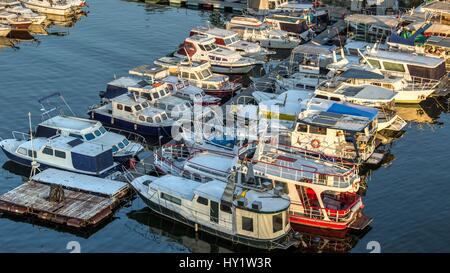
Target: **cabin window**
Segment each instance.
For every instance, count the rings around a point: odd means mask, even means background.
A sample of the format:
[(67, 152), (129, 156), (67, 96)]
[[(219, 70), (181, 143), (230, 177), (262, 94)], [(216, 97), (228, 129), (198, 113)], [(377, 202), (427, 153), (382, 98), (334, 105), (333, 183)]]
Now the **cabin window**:
[(161, 192), (161, 198), (166, 200), (172, 203), (179, 205), (181, 205), (181, 199), (175, 197), (165, 193)]
[(319, 99), (323, 99), (328, 100), (328, 97), (323, 95), (316, 95), (315, 97)]
[(158, 116), (156, 116), (155, 119), (156, 123), (160, 123), (161, 122), (161, 118)]
[(119, 104), (117, 104), (117, 109), (119, 110), (123, 110), (123, 105)]
[(143, 108), (148, 108), (149, 106), (150, 105), (146, 102), (145, 102), (141, 104)]
[(198, 203), (199, 203), (203, 205), (208, 206), (209, 204), (209, 200), (206, 198), (199, 196), (198, 195), (197, 202)]
[(120, 149), (122, 149), (126, 146), (121, 142), (120, 142), (117, 144)]
[(158, 99), (160, 97), (158, 92), (155, 92), (153, 95), (154, 100), (155, 99)]
[(152, 98), (150, 94), (148, 93), (142, 93), (142, 97), (143, 97), (148, 100), (151, 101), (152, 101)]
[(130, 142), (126, 139), (125, 139), (121, 142), (126, 146), (128, 146)]
[(153, 123), (153, 121), (152, 117), (147, 117), (146, 120), (148, 123)]
[(136, 109), (134, 110), (138, 111), (142, 110), (142, 107), (139, 105), (137, 105), (133, 107)]
[(168, 105), (167, 108), (167, 110), (171, 111), (174, 107), (174, 105)]
[(57, 150), (53, 151), (55, 152), (55, 156), (60, 158), (65, 159), (66, 157), (66, 153), (62, 151)]
[(210, 221), (213, 222), (218, 223), (219, 221), (219, 206), (218, 202), (212, 201), (211, 199), (210, 206)]
[(399, 72), (405, 72), (405, 69), (403, 64), (388, 62), (383, 62), (384, 69), (387, 70)]
[(116, 153), (118, 150), (117, 146), (113, 145), (112, 148), (112, 153)]
[(81, 139), (82, 141), (83, 137), (81, 135), (70, 133), (69, 136), (72, 137), (79, 139)]
[(203, 89), (207, 89), (208, 87), (208, 85), (204, 83), (203, 82), (202, 87)]
[(254, 231), (253, 224), (253, 218), (249, 218), (249, 217), (242, 216), (242, 229), (246, 231), (252, 232)]
[(411, 76), (429, 79), (433, 79), (438, 80), (443, 76), (445, 75), (446, 71), (444, 62), (441, 63), (441, 64), (434, 68), (423, 67), (412, 65), (408, 65), (408, 69)]
[(206, 78), (207, 78), (212, 75), (211, 71), (208, 69), (204, 69), (206, 70), (202, 70), (201, 73), (205, 79)]
[(88, 141), (95, 139), (95, 138), (94, 134), (90, 133), (85, 135), (85, 139)]
[(97, 131), (94, 131), (95, 136), (97, 136), (97, 137), (101, 135), (101, 134), (100, 130), (95, 130)]
[(139, 115), (139, 120), (141, 121), (145, 121), (145, 117), (141, 115), (140, 117)]
[(185, 72), (182, 72), (181, 76), (183, 77), (181, 78), (189, 78), (189, 73)]
[(44, 154), (53, 156), (54, 152), (53, 154), (53, 149), (46, 147), (45, 147), (42, 152)]
[(223, 212), (227, 213), (232, 214), (232, 210), (230, 206), (224, 204), (220, 204), (220, 210)]
[(37, 152), (36, 151), (28, 150), (28, 155), (29, 157), (33, 157), (36, 158), (37, 156)]
[(273, 233), (275, 233), (281, 231), (283, 227), (283, 218), (282, 213), (280, 213), (272, 216), (273, 220), (272, 218), (273, 222)]
[(309, 132), (313, 134), (315, 134), (326, 135), (327, 133), (327, 129), (325, 128), (313, 126), (310, 126)]
[(287, 183), (275, 181), (275, 187), (277, 187), (281, 188), (284, 194), (289, 194), (289, 191)]
[(194, 79), (194, 80), (198, 79), (196, 75), (194, 73), (190, 73), (190, 79)]
[(308, 126), (304, 124), (298, 124), (297, 128), (297, 132), (305, 132), (306, 134)]
[(199, 44), (199, 48), (200, 47), (202, 51), (207, 51), (205, 47), (203, 45)]
[(381, 67), (381, 65), (379, 61), (377, 60), (372, 59), (368, 59), (368, 61), (373, 67), (378, 68), (380, 69)]
[(166, 114), (164, 113), (161, 114), (162, 120), (167, 120), (168, 118)]
[(339, 101), (337, 102), (341, 101), (341, 99), (336, 97), (330, 97), (330, 100), (335, 101)]
[(18, 153), (23, 155), (27, 155), (27, 150), (24, 148), (19, 148), (17, 151)]
[(128, 112), (132, 112), (132, 108), (129, 106), (125, 106), (124, 110)]
[(106, 133), (106, 129), (104, 127), (100, 127), (99, 130), (100, 130), (102, 134)]

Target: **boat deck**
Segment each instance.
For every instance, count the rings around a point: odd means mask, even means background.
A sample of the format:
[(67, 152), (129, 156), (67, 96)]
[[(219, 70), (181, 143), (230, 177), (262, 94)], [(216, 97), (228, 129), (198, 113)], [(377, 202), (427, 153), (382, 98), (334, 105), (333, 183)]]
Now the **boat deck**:
[[(129, 196), (130, 189), (126, 183), (116, 181), (112, 184), (109, 180), (99, 181), (103, 185), (93, 182), (96, 186), (85, 184), (79, 181), (72, 184), (70, 178), (60, 183), (47, 179), (44, 171), (37, 178), (25, 183), (10, 191), (0, 196), (0, 211), (25, 217), (29, 216), (36, 217), (45, 221), (75, 228), (83, 228), (94, 227), (111, 216), (113, 212), (125, 198)], [(58, 202), (50, 199), (51, 192), (60, 191), (62, 196)], [(78, 179), (85, 177), (89, 179), (94, 178), (89, 176), (79, 175)], [(48, 169), (52, 172), (57, 170)], [(39, 179), (44, 182), (35, 181)]]

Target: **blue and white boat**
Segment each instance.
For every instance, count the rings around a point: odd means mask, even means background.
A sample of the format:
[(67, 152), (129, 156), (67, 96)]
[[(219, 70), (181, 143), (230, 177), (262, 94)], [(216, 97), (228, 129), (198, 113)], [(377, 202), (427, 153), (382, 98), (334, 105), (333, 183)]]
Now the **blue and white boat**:
[(143, 78), (126, 76), (124, 77), (117, 78), (112, 81), (108, 83), (105, 91), (100, 91), (99, 96), (103, 99), (110, 99), (127, 93), (129, 87), (141, 87), (145, 86), (149, 84), (149, 81)]
[(92, 119), (100, 121), (104, 125), (139, 134), (146, 138), (170, 139), (172, 128), (174, 125), (174, 120), (169, 117), (165, 111), (154, 107), (144, 98), (140, 97), (136, 97), (130, 94), (124, 94), (114, 98), (104, 104), (94, 106), (87, 112)]
[(19, 164), (26, 166), (31, 166), (33, 161), (36, 161), (41, 169), (50, 168), (55, 168), (93, 176), (105, 177), (117, 170), (119, 164), (114, 162), (112, 152), (111, 146), (107, 146), (86, 142), (78, 138), (58, 135), (50, 138), (41, 137), (30, 139), (28, 134), (21, 133), (13, 132), (13, 138), (0, 141), (0, 147), (9, 159)]
[(106, 147), (112, 147), (112, 152), (115, 160), (121, 162), (125, 162), (136, 155), (145, 148), (140, 144), (129, 140), (120, 134), (108, 131), (100, 122), (74, 116), (58, 115), (45, 120), (38, 125), (35, 132), (35, 137), (51, 137), (57, 135), (69, 136), (81, 139), (81, 140), (102, 145)]

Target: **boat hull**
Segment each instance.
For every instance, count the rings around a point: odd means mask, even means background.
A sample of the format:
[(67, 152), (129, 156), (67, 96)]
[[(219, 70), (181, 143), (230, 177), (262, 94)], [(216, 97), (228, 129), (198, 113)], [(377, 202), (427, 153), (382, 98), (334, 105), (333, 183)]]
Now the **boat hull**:
[[(69, 170), (56, 166), (43, 163), (39, 162), (39, 167), (41, 170), (49, 168), (53, 168), (68, 171), (74, 172), (82, 174), (95, 176), (103, 178), (118, 170), (118, 165), (112, 168), (101, 173), (96, 173), (79, 171), (75, 170)], [(2, 150), (9, 160), (10, 160), (16, 163), (27, 167), (31, 167), (32, 165), (32, 161), (28, 159), (20, 157), (10, 152), (3, 147), (1, 147)]]
[(112, 127), (141, 135), (146, 138), (158, 140), (161, 135), (162, 137), (162, 141), (167, 141), (171, 139), (172, 133), (172, 126), (157, 127), (145, 126), (137, 124), (127, 121), (119, 119), (93, 111), (89, 113), (91, 119), (98, 120), (103, 124)]
[(72, 8), (61, 8), (47, 7), (34, 4), (33, 3), (23, 2), (24, 6), (32, 10), (40, 13), (56, 15), (61, 15), (65, 16), (72, 15), (76, 12), (76, 9)]
[[(234, 243), (238, 243), (250, 247), (260, 249), (271, 250), (275, 249), (277, 244), (272, 241), (260, 240), (253, 239), (248, 237), (240, 236), (229, 234), (194, 222), (188, 219), (179, 213), (168, 209), (152, 201), (145, 196), (138, 190), (136, 191), (140, 197), (149, 208), (154, 212), (162, 216), (179, 222), (193, 228), (197, 225), (197, 229), (208, 233)], [(280, 239), (281, 241), (284, 237)]]
[(395, 97), (395, 103), (414, 104), (419, 103), (422, 101), (426, 100), (434, 91), (435, 90), (422, 90), (420, 91), (398, 91), (396, 96)]
[(236, 66), (228, 66), (216, 65), (212, 65), (211, 68), (212, 71), (216, 73), (225, 74), (246, 74), (250, 72), (254, 67), (254, 65)]

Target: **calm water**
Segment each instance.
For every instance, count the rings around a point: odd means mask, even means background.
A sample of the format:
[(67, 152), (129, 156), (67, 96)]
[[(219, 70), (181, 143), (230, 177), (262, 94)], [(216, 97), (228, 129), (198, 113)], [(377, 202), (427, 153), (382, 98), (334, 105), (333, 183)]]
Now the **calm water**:
[[(129, 68), (151, 61), (174, 50), (192, 27), (214, 20), (216, 16), (209, 12), (174, 8), (165, 6), (147, 6), (143, 4), (116, 0), (90, 0), (89, 16), (81, 18), (72, 28), (53, 27), (52, 32), (68, 32), (67, 36), (35, 36), (40, 42), (22, 42), (17, 45), (20, 49), (0, 48), (0, 90), (2, 97), (0, 101), (0, 136), (9, 138), (11, 130), (27, 130), (27, 113), (31, 110), (35, 123), (40, 119), (37, 99), (52, 92), (61, 91), (77, 114), (84, 114), (88, 106), (98, 102), (98, 92), (116, 75), (125, 75)], [(382, 252), (450, 252), (450, 181), (449, 164), (450, 115), (443, 112), (441, 108), (433, 104), (420, 107), (404, 107), (400, 109), (403, 117), (420, 121), (411, 123), (403, 137), (390, 147), (393, 161), (372, 173), (365, 196), (366, 213), (374, 218), (371, 230), (360, 238), (352, 236), (335, 241), (329, 241), (329, 245), (353, 252), (368, 252), (367, 245), (369, 241), (379, 241)], [(33, 222), (25, 222), (4, 217), (0, 218), (0, 252), (70, 252), (66, 248), (68, 241), (79, 241), (82, 252), (227, 252), (236, 250), (225, 243), (203, 234), (196, 238), (194, 231), (151, 214), (140, 199), (135, 199), (127, 206), (117, 211), (114, 218), (102, 228), (89, 234), (76, 234)], [(5, 156), (0, 153), (0, 193), (6, 192), (21, 184), (20, 169), (6, 162)], [(304, 240), (312, 246), (301, 251), (320, 251), (317, 246), (327, 241), (323, 238), (304, 234)]]

